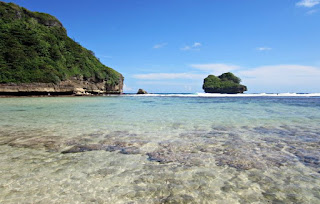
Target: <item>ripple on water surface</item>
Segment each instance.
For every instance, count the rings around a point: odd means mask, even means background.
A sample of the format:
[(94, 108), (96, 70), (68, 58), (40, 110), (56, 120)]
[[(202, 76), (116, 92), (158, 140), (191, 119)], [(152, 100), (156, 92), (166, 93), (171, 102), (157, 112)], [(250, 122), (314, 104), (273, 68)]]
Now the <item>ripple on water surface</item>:
[(0, 203), (50, 203), (54, 202), (61, 203), (89, 202), (104, 203), (252, 203), (320, 203), (320, 129), (318, 125), (320, 121), (320, 99), (300, 99), (236, 98), (120, 97), (99, 97), (81, 98), (63, 97), (59, 98), (9, 98), (0, 100), (0, 155)]

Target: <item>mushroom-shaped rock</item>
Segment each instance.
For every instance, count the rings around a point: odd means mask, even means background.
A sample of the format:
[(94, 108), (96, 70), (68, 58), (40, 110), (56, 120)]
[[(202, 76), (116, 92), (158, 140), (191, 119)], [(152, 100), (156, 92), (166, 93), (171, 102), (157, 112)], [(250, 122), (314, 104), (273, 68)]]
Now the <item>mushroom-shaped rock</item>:
[(204, 80), (203, 88), (206, 93), (222, 93), (233, 94), (242, 93), (245, 91), (247, 91), (247, 87), (241, 84), (240, 85), (241, 79), (237, 77), (233, 74), (229, 72), (223, 74), (219, 76), (210, 75), (206, 78)]

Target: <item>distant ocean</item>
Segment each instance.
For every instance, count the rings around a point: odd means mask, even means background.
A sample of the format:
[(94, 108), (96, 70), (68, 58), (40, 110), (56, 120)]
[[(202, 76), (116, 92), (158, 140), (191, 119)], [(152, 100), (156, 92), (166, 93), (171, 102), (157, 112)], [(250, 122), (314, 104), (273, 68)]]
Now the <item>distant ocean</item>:
[(0, 98), (0, 203), (165, 203), (320, 203), (320, 93), (238, 94), (214, 94), (195, 93), (191, 94), (149, 94), (145, 95), (127, 94), (119, 96), (89, 97), (30, 97)]
[(123, 95), (128, 96), (164, 96), (168, 97), (172, 96), (177, 97), (320, 97), (320, 93), (260, 93), (240, 94), (229, 94), (209, 93), (156, 93), (140, 95), (132, 93), (126, 93)]

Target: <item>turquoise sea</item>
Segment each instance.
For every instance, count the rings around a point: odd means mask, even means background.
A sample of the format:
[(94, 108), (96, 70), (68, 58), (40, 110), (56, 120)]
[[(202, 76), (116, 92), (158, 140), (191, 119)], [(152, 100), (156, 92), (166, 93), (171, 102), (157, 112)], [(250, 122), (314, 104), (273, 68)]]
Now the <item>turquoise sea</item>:
[(119, 96), (89, 97), (30, 97), (0, 98), (0, 203), (142, 203), (292, 203), (320, 203), (320, 94), (253, 94), (231, 95), (207, 94), (151, 94), (138, 96), (131, 94)]

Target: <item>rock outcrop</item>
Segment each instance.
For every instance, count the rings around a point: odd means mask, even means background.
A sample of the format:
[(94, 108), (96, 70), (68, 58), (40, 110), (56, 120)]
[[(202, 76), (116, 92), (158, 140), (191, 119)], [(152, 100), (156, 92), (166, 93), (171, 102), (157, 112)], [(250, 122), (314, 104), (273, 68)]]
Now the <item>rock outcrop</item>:
[(121, 94), (123, 89), (123, 77), (119, 78), (119, 82), (114, 85), (108, 85), (107, 81), (103, 80), (101, 81), (85, 80), (81, 79), (73, 78), (69, 80), (63, 81), (57, 84), (53, 83), (6, 83), (0, 84), (0, 95), (26, 96), (27, 95), (78, 95), (105, 94)]
[(138, 94), (148, 94), (148, 92), (142, 89), (139, 89), (137, 93)]
[(204, 80), (203, 88), (206, 93), (223, 93), (232, 94), (243, 93), (243, 92), (247, 91), (247, 87), (243, 85), (240, 84), (241, 80), (241, 79), (237, 77), (233, 74), (229, 72), (221, 75), (217, 77), (213, 75), (210, 75), (206, 78)]
[(117, 82), (113, 84), (110, 84), (106, 82), (105, 85), (105, 89), (104, 89), (106, 94), (122, 94), (123, 92), (123, 84), (124, 78), (121, 74)]

